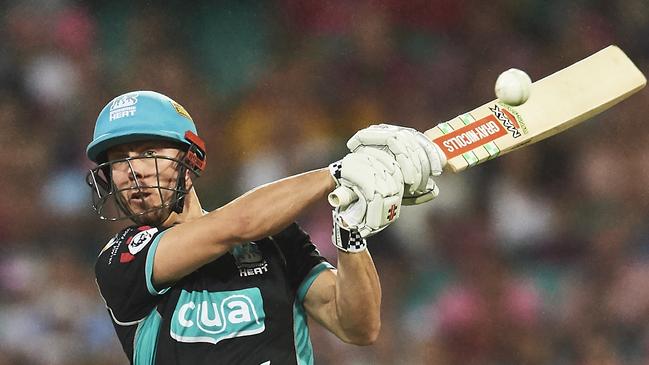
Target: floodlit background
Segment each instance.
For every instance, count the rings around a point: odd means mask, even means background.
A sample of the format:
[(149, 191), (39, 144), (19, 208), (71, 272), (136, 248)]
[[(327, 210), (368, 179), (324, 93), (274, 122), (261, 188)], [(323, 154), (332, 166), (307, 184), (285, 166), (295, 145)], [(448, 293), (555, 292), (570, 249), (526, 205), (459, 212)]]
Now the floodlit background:
[[(205, 207), (212, 210), (261, 183), (329, 164), (345, 154), (345, 141), (358, 129), (383, 120), (424, 130), (492, 99), (496, 75), (511, 67), (523, 68), (536, 80), (611, 44), (619, 44), (645, 72), (649, 72), (649, 3), (645, 0), (602, 1), (472, 0), (173, 1), (163, 2), (34, 0), (1, 2), (0, 20), (0, 364), (126, 364), (94, 282), (92, 264), (100, 248), (122, 225), (100, 222), (91, 210), (84, 175), (91, 165), (84, 156), (98, 111), (113, 97), (129, 90), (152, 89), (169, 95), (188, 108), (208, 146), (208, 169), (196, 185)], [(345, 345), (313, 324), (313, 343), (318, 364), (438, 364), (465, 365), (548, 364), (649, 364), (649, 137), (649, 91), (644, 91), (604, 114), (557, 137), (519, 151), (461, 175), (440, 177), (441, 197), (425, 206), (404, 208), (400, 221), (370, 242), (383, 285), (382, 332), (377, 344), (363, 348)], [(335, 251), (329, 242), (330, 214), (325, 202), (299, 220), (325, 255), (335, 262)]]

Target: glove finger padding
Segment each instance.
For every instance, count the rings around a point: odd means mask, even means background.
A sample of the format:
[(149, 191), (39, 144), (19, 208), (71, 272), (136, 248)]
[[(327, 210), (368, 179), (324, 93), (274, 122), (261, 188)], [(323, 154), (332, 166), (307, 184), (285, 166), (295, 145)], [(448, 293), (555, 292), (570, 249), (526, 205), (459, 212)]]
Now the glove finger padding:
[(391, 126), (384, 127), (374, 125), (359, 131), (346, 143), (351, 152), (359, 152), (368, 148), (380, 149), (392, 153), (400, 166), (403, 174), (405, 184), (418, 186), (422, 178), (421, 171), (422, 170), (421, 161), (410, 157), (415, 154), (413, 148), (416, 148), (417, 144), (413, 137), (406, 133), (400, 133), (395, 127)]
[(358, 187), (366, 198), (371, 198), (375, 191), (383, 196), (392, 195), (402, 192), (403, 188), (403, 177), (400, 168), (393, 157), (385, 151), (369, 148), (371, 149), (364, 149), (362, 153), (351, 153), (345, 156), (342, 161), (341, 176), (341, 180), (349, 182), (350, 186), (354, 186)]
[(370, 150), (379, 150), (388, 151), (393, 155), (402, 171), (405, 185), (404, 190), (404, 204), (419, 204), (433, 198), (437, 195), (435, 191), (436, 187), (433, 177), (439, 175), (445, 162), (445, 157), (427, 137), (414, 129), (385, 124), (371, 126), (357, 132), (347, 143), (348, 148), (355, 152), (366, 153)]
[(439, 195), (439, 189), (437, 185), (433, 181), (433, 185), (431, 190), (421, 195), (415, 196), (404, 197), (402, 200), (402, 205), (416, 205), (424, 203), (434, 199)]
[(352, 189), (358, 197), (356, 201), (343, 208), (336, 208), (336, 218), (341, 226), (347, 229), (355, 229), (364, 237), (377, 233), (399, 217), (400, 211), (400, 206), (403, 195), (403, 178), (399, 167), (394, 159), (389, 153), (376, 149), (372, 149), (366, 153), (351, 153), (344, 157), (340, 164), (340, 170), (338, 181), (341, 185)]
[(437, 146), (433, 143), (422, 133), (417, 131), (415, 134), (415, 139), (416, 137), (418, 143), (423, 149), (427, 155), (427, 159), (430, 165), (430, 175), (435, 176), (439, 176), (443, 172), (443, 168), (446, 163), (446, 156), (441, 152)]
[(386, 142), (390, 152), (394, 154), (397, 161), (402, 170), (404, 177), (404, 182), (407, 186), (406, 191), (412, 193), (418, 189), (424, 176), (428, 176), (429, 172), (428, 163), (425, 156), (421, 159), (417, 148), (418, 144), (412, 136), (402, 131), (398, 131), (394, 136), (388, 138)]

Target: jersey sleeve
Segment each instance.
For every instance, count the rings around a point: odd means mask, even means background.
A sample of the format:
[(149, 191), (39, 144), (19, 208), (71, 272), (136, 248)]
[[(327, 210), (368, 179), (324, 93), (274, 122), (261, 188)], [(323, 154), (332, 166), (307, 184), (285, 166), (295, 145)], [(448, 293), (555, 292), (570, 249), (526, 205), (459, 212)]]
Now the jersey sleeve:
[(159, 295), (165, 293), (169, 288), (155, 288), (152, 282), (153, 260), (157, 245), (164, 232), (157, 228), (146, 226), (131, 226), (115, 235), (103, 249), (98, 258), (95, 267), (96, 278), (100, 293), (104, 299), (114, 321), (119, 324), (129, 324), (146, 317), (159, 300)]
[(309, 236), (297, 223), (293, 223), (281, 232), (273, 236), (286, 261), (286, 266), (290, 282), (291, 288), (296, 294), (298, 300), (302, 302), (309, 288), (317, 276), (325, 270), (334, 268), (320, 253), (317, 248), (312, 242)]

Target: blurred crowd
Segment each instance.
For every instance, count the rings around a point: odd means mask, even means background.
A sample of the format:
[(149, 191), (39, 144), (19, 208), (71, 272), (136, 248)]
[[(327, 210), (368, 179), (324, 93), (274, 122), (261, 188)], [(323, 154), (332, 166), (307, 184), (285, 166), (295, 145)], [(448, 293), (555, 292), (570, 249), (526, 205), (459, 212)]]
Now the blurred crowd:
[[(128, 90), (149, 89), (167, 94), (188, 108), (208, 146), (208, 168), (197, 187), (206, 209), (215, 209), (256, 185), (325, 165), (345, 154), (345, 141), (358, 129), (379, 121), (426, 129), (494, 98), (493, 84), (499, 72), (518, 66), (537, 80), (610, 44), (619, 44), (645, 72), (649, 70), (649, 3), (645, 0), (468, 0), (254, 1), (250, 0), (141, 2), (124, 1), (10, 0), (0, 4), (0, 364), (126, 364), (94, 281), (93, 262), (101, 247), (124, 223), (100, 222), (90, 208), (90, 193), (83, 179), (91, 165), (84, 155), (98, 112), (111, 98)], [(649, 365), (649, 137), (644, 120), (649, 113), (649, 92), (644, 91), (582, 126), (459, 175), (440, 176), (441, 197), (431, 203), (403, 209), (401, 220), (369, 242), (383, 286), (382, 331), (377, 343), (368, 347), (346, 346), (313, 323), (311, 328), (317, 364), (584, 365)], [(335, 252), (330, 243), (331, 216), (325, 201), (299, 220), (325, 255), (335, 262)]]

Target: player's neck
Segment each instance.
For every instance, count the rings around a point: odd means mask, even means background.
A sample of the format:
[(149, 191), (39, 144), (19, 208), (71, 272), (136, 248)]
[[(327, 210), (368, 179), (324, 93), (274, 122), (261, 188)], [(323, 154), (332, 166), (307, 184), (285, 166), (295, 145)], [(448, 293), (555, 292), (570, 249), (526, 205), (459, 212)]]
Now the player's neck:
[(203, 210), (196, 192), (193, 188), (186, 194), (185, 198), (183, 212), (179, 214), (175, 212), (172, 212), (167, 219), (163, 222), (162, 227), (170, 227), (174, 225), (185, 223), (201, 217), (204, 215), (204, 210)]

